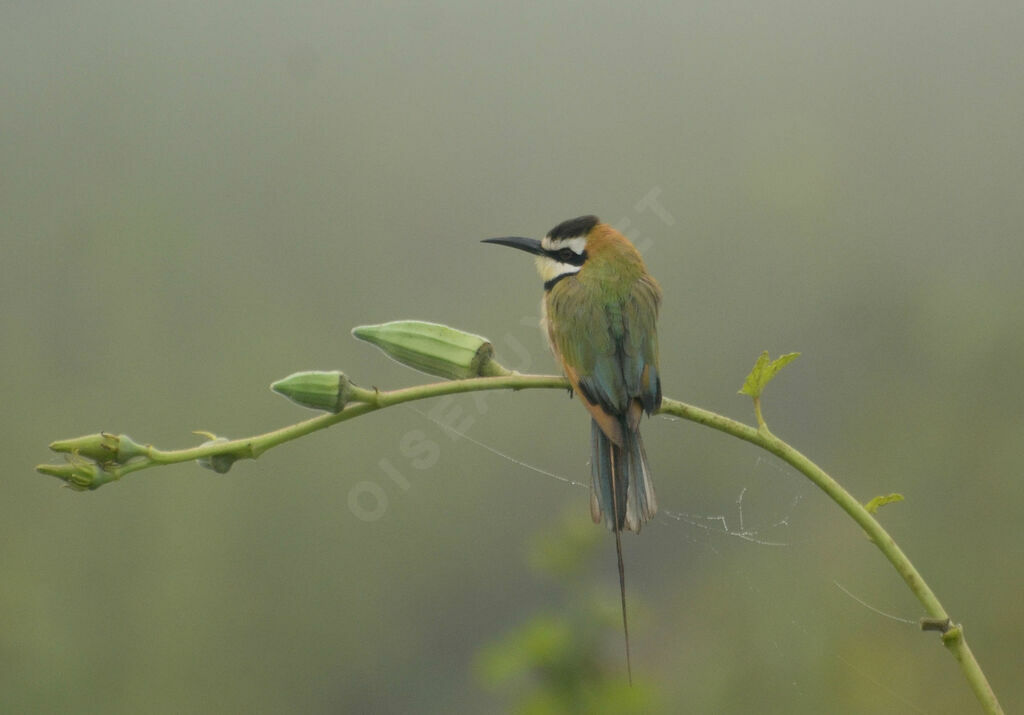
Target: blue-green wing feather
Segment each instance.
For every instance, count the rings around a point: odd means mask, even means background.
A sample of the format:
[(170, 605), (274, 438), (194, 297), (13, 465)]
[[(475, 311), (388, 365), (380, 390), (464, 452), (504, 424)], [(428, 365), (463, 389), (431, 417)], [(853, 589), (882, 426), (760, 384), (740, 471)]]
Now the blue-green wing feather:
[(659, 407), (661, 402), (661, 385), (658, 367), (658, 351), (656, 323), (661, 294), (657, 284), (643, 276), (634, 286), (623, 308), (623, 314), (626, 327), (626, 338), (622, 342), (623, 372), (627, 391), (631, 396), (640, 398), (645, 411), (649, 414)]
[(579, 388), (590, 401), (600, 405), (610, 414), (623, 415), (627, 413), (633, 400), (639, 398), (648, 414), (658, 407), (661, 400), (660, 379), (658, 374), (656, 322), (661, 290), (654, 281), (644, 276), (634, 282), (632, 288), (619, 299), (593, 300), (578, 281), (572, 278), (561, 281), (548, 298), (549, 330), (555, 348), (564, 361), (579, 376)]
[(641, 406), (649, 413), (657, 409), (661, 401), (656, 322), (661, 293), (655, 281), (643, 274), (620, 294), (601, 293), (603, 299), (598, 299), (575, 277), (564, 278), (553, 287), (546, 298), (548, 331), (553, 347), (564, 363), (568, 374), (575, 376), (576, 386), (592, 407), (592, 516), (614, 530), (626, 529), (637, 532), (657, 511), (657, 504), (637, 423)]

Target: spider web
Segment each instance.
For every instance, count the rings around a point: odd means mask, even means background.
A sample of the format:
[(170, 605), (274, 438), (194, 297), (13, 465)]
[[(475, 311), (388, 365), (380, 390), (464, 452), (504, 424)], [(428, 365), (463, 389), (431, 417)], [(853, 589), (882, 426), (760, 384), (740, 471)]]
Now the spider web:
[[(765, 546), (781, 547), (789, 545), (789, 542), (767, 537), (766, 533), (772, 533), (789, 526), (791, 517), (789, 512), (764, 527), (752, 528), (747, 525), (744, 513), (744, 500), (747, 490), (745, 486), (735, 498), (735, 512), (731, 517), (723, 514), (704, 515), (664, 509), (660, 508), (655, 520), (682, 522), (699, 529), (717, 533)], [(448, 434), (457, 436), (515, 465), (570, 486), (589, 490), (592, 485), (588, 482), (581, 482), (547, 470), (514, 457), (453, 427), (414, 407), (408, 408), (431, 422)], [(790, 505), (790, 511), (795, 510), (802, 500), (802, 495), (796, 494)], [(756, 462), (761, 463), (765, 461), (758, 457)]]
[[(694, 542), (700, 541), (716, 555), (719, 551), (709, 539), (722, 538), (746, 542), (762, 547), (781, 548), (806, 541), (802, 539), (793, 540), (789, 530), (804, 500), (804, 492), (795, 492), (782, 513), (753, 524), (746, 510), (748, 487), (742, 486), (736, 496), (729, 513), (711, 514), (692, 513), (660, 508), (652, 524), (670, 527), (685, 524), (695, 532), (686, 535), (687, 539)], [(521, 468), (571, 487), (590, 490), (590, 483), (576, 480), (526, 462), (469, 435), (414, 407), (407, 408), (431, 422), (446, 434), (463, 439), (477, 447)], [(875, 693), (886, 693), (894, 701), (905, 707), (907, 712), (923, 713), (927, 712), (895, 689), (833, 650), (829, 654), (858, 678), (870, 684)], [(915, 629), (920, 626), (917, 620), (893, 614), (871, 604), (837, 581), (832, 579), (832, 585), (846, 597), (865, 609), (877, 615)], [(794, 478), (796, 473), (772, 459), (756, 456), (754, 463), (755, 471), (769, 467), (788, 479)], [(801, 614), (792, 613), (787, 617), (797, 634), (809, 641), (816, 640), (802, 621)], [(761, 594), (762, 590), (749, 574), (740, 572), (739, 577), (752, 593)], [(786, 656), (784, 648), (774, 640), (773, 646), (783, 660)], [(791, 684), (798, 692), (802, 692), (800, 684), (795, 681)], [(705, 535), (701, 540), (696, 537), (701, 534)]]

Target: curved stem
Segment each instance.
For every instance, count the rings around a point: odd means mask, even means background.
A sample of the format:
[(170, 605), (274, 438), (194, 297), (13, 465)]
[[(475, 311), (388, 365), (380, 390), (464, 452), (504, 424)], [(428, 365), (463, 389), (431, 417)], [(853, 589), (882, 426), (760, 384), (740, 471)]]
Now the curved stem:
[(770, 432), (757, 410), (760, 428), (755, 428), (709, 411), (666, 398), (659, 412), (680, 417), (718, 430), (752, 443), (770, 452), (800, 471), (851, 516), (890, 562), (923, 606), (929, 617), (922, 620), (922, 630), (941, 630), (943, 642), (957, 661), (985, 712), (1000, 715), (1003, 711), (992, 688), (964, 638), (962, 626), (953, 623), (937, 597), (910, 560), (883, 527), (865, 507), (828, 474), (800, 452)]
[(147, 448), (147, 460), (131, 463), (121, 468), (122, 473), (126, 473), (159, 465), (185, 462), (221, 455), (231, 455), (238, 459), (249, 458), (255, 459), (267, 450), (311, 433), (383, 408), (408, 402), (439, 396), (485, 390), (509, 389), (513, 390), (555, 388), (569, 389), (569, 383), (564, 377), (556, 376), (512, 374), (507, 376), (465, 379), (435, 383), (388, 391), (357, 388), (353, 391), (356, 400), (339, 412), (320, 415), (298, 423), (256, 436), (224, 441), (211, 441), (196, 447), (177, 450), (162, 450), (152, 447)]
[[(873, 515), (835, 480), (803, 454), (770, 432), (761, 415), (759, 400), (755, 404), (758, 428), (682, 402), (665, 398), (659, 412), (676, 416), (723, 432), (761, 447), (794, 467), (820, 488), (862, 528), (893, 566), (923, 606), (928, 617), (922, 620), (923, 630), (940, 630), (943, 642), (960, 665), (985, 712), (999, 715), (1003, 711), (985, 675), (965, 640), (962, 627), (953, 623), (938, 599), (909, 559)], [(161, 450), (149, 445), (142, 456), (110, 471), (115, 480), (129, 473), (156, 466), (221, 456), (233, 459), (256, 458), (267, 450), (311, 433), (386, 407), (437, 396), (486, 390), (511, 389), (569, 389), (569, 382), (561, 376), (515, 374), (441, 382), (388, 391), (354, 388), (352, 396), (355, 401), (337, 413), (325, 414), (257, 436), (233, 440), (212, 440), (196, 447), (177, 450)], [(38, 470), (57, 476), (63, 465), (41, 465)]]

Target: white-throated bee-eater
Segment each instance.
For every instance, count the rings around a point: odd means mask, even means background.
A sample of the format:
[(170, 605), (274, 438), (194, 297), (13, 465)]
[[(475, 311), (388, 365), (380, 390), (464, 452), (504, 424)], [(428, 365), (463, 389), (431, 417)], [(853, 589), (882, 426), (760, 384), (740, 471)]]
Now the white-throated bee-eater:
[(559, 223), (542, 240), (520, 237), (491, 238), (484, 241), (520, 249), (536, 256), (536, 265), (543, 281), (542, 324), (552, 350), (570, 384), (592, 417), (592, 478), (591, 513), (595, 522), (603, 521), (615, 534), (618, 559), (628, 665), (629, 647), (620, 531), (637, 531), (657, 512), (657, 504), (639, 426), (642, 413), (653, 413), (661, 406), (662, 392), (658, 364), (657, 316), (662, 293), (656, 280), (648, 274), (640, 253), (622, 234), (592, 214)]

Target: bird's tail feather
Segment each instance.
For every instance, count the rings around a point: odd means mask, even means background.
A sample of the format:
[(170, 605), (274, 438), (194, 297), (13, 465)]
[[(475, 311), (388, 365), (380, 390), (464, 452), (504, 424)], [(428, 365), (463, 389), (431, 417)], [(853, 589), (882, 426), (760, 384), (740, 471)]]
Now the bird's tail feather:
[(652, 518), (657, 511), (657, 502), (642, 440), (639, 430), (630, 428), (626, 419), (622, 419), (623, 446), (619, 446), (607, 437), (596, 421), (592, 421), (592, 458), (591, 462), (593, 482), (591, 505), (592, 517), (597, 524), (603, 520), (609, 530), (627, 530), (639, 533), (641, 526)]

